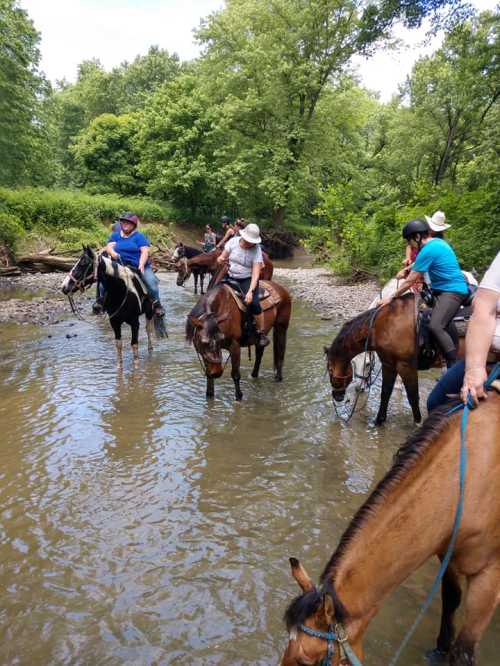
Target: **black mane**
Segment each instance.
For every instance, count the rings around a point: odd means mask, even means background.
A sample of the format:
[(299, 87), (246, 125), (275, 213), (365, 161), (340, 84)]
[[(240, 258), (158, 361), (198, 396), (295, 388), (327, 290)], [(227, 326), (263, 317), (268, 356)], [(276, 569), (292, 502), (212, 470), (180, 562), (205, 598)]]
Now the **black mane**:
[(392, 488), (402, 481), (406, 475), (418, 462), (447, 426), (450, 420), (450, 411), (458, 402), (445, 404), (433, 411), (421, 427), (407, 439), (396, 454), (391, 468), (372, 492), (369, 497), (356, 513), (348, 527), (341, 538), (339, 545), (324, 569), (320, 579), (326, 587), (335, 579), (335, 572), (342, 558), (350, 544), (365, 523), (382, 503)]

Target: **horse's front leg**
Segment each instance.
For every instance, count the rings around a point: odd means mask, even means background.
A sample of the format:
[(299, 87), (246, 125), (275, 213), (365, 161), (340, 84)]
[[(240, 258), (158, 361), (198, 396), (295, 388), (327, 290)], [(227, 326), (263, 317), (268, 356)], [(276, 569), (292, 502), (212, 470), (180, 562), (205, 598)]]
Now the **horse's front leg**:
[(204, 292), (204, 286), (205, 272), (201, 272), (200, 275), (200, 292), (203, 296)]
[(499, 597), (498, 592), (500, 588), (500, 563), (494, 561), (485, 569), (467, 579), (467, 589), (465, 603), (465, 610), (463, 626), (450, 652), (450, 666), (473, 666), (476, 662), (475, 656), (476, 648), (485, 630), (488, 626), (498, 604)]
[(146, 318), (146, 329), (148, 341), (148, 351), (151, 352), (153, 351), (153, 322), (152, 318)]
[(375, 421), (375, 425), (380, 425), (385, 422), (387, 415), (388, 404), (392, 393), (397, 373), (395, 367), (389, 365), (381, 358), (382, 368), (382, 385), (380, 405)]
[(197, 295), (198, 279), (198, 273), (195, 271), (193, 271), (194, 287), (194, 294)]
[(243, 395), (240, 388), (240, 369), (241, 347), (237, 342), (233, 341), (231, 345), (230, 351), (231, 359), (231, 375), (234, 383), (235, 389), (235, 399), (241, 402)]
[(131, 324), (131, 328), (132, 336), (131, 343), (133, 355), (134, 365), (137, 366), (139, 362), (139, 351), (138, 346), (139, 328), (140, 326), (139, 321), (139, 317)]
[(207, 381), (206, 388), (206, 398), (209, 399), (213, 399), (214, 397), (214, 378), (207, 375), (206, 376)]
[(114, 332), (115, 337), (115, 341), (117, 356), (117, 366), (121, 368), (123, 364), (123, 352), (122, 354), (123, 346), (121, 336), (121, 323), (115, 322), (111, 322), (111, 325)]
[(411, 366), (405, 364), (398, 366), (398, 371), (401, 377), (406, 390), (407, 397), (412, 410), (415, 423), (420, 423), (421, 419), (421, 414), (419, 406), (419, 396), (418, 373), (417, 369)]

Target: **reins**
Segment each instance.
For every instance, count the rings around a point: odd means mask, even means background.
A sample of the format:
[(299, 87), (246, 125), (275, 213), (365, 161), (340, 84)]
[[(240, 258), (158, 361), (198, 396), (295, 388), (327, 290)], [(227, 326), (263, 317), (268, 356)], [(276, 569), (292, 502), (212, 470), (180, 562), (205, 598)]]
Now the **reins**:
[[(416, 618), (405, 635), (388, 666), (395, 666), (413, 634), (430, 606), (439, 588), (440, 584), (452, 557), (461, 523), (464, 508), (465, 482), (467, 467), (467, 445), (466, 438), (469, 412), (477, 407), (469, 396), (466, 404), (460, 403), (449, 410), (446, 414), (450, 415), (463, 409), (461, 418), (460, 437), (459, 495), (449, 544), (429, 593), (421, 606)], [(330, 666), (334, 654), (335, 642), (339, 644), (340, 659), (347, 658), (352, 666), (363, 666), (353, 651), (349, 643), (348, 638), (342, 625), (337, 624), (334, 631), (331, 624), (326, 632), (319, 631), (300, 624), (297, 628), (304, 633), (327, 641), (327, 654), (323, 660), (322, 666)], [(500, 375), (500, 363), (496, 363), (489, 375), (484, 385), (485, 389), (489, 390), (492, 384)]]

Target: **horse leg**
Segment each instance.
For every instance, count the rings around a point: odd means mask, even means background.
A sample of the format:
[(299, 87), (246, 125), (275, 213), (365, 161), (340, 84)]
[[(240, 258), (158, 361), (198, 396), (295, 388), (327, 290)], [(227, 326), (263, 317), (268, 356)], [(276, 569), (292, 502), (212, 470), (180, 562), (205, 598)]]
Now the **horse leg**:
[(286, 348), (287, 334), (287, 327), (275, 323), (273, 331), (273, 361), (275, 381), (280, 382), (283, 380), (282, 373), (283, 366)]
[(382, 385), (380, 405), (375, 421), (375, 425), (380, 425), (385, 422), (387, 415), (387, 411), (388, 405), (392, 392), (397, 373), (395, 368), (387, 365), (381, 358), (382, 366), (382, 379), (383, 377)]
[(234, 383), (235, 389), (235, 399), (241, 402), (243, 395), (240, 388), (240, 368), (241, 348), (239, 344), (235, 342), (233, 342), (230, 349), (231, 361), (231, 375)]
[(443, 578), (441, 587), (442, 597), (442, 612), (440, 629), (436, 644), (436, 648), (428, 652), (426, 656), (428, 660), (431, 664), (448, 663), (448, 656), (455, 637), (454, 617), (455, 613), (461, 602), (461, 591), (460, 580), (458, 575), (452, 566), (448, 566)]
[(193, 270), (194, 288), (194, 294), (197, 295), (198, 279), (198, 273), (194, 271)]
[(264, 351), (264, 348), (259, 345), (255, 345), (255, 360), (253, 369), (251, 374), (252, 378), (258, 378), (261, 363)]
[(153, 351), (153, 322), (152, 318), (146, 318), (146, 329), (148, 341), (148, 351), (151, 352)]
[(112, 321), (111, 324), (115, 337), (115, 341), (117, 356), (117, 364), (120, 368), (123, 364), (123, 359), (122, 348), (123, 346), (121, 336), (121, 323)]
[(140, 326), (138, 317), (131, 325), (132, 338), (131, 341), (134, 363), (136, 365), (138, 365), (139, 359), (138, 342), (139, 328)]
[(204, 282), (205, 274), (206, 273), (202, 272), (200, 274), (200, 292), (203, 296), (204, 292)]
[(490, 621), (498, 604), (500, 587), (500, 564), (497, 563), (466, 579), (468, 584), (465, 603), (465, 612), (463, 626), (450, 652), (450, 666), (472, 666), (476, 663), (475, 656), (475, 649)]
[(401, 377), (406, 390), (407, 397), (412, 410), (414, 421), (419, 424), (421, 420), (421, 414), (419, 406), (419, 395), (418, 376), (418, 372), (416, 368), (406, 365), (402, 366), (398, 366), (398, 371)]
[(206, 398), (209, 399), (213, 399), (214, 397), (214, 379), (211, 377), (206, 376), (206, 380), (207, 378), (206, 393)]

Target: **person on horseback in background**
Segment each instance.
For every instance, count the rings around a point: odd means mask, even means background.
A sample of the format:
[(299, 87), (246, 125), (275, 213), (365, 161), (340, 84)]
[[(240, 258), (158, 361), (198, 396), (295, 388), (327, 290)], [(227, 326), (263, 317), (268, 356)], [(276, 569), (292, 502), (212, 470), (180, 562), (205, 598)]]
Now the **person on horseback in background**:
[(215, 232), (211, 226), (208, 223), (205, 227), (204, 241), (198, 241), (198, 243), (202, 245), (203, 252), (208, 253), (214, 250), (216, 246), (216, 236)]
[[(446, 223), (446, 216), (444, 212), (438, 210), (430, 217), (425, 214), (425, 218), (429, 226), (431, 237), (444, 239), (444, 231), (450, 228), (452, 226)], [(397, 279), (403, 279), (407, 277), (416, 258), (418, 253), (418, 249), (407, 242), (405, 257), (403, 261), (404, 268), (396, 274)], [(423, 282), (417, 281), (412, 287), (412, 291), (415, 293), (419, 293), (422, 287)]]
[(221, 240), (217, 243), (216, 248), (219, 249), (224, 248), (225, 244), (228, 240), (234, 236), (235, 232), (234, 228), (231, 224), (230, 218), (226, 216), (222, 216), (220, 221), (222, 226), (223, 236)]
[(120, 230), (112, 232), (105, 249), (111, 258), (115, 260), (120, 260), (122, 264), (139, 270), (153, 302), (153, 311), (156, 316), (164, 316), (165, 312), (160, 301), (159, 288), (159, 282), (152, 268), (149, 258), (149, 251), (150, 243), (146, 236), (137, 229), (139, 218), (131, 212), (125, 212), (119, 216)]
[(237, 283), (241, 292), (244, 296), (244, 301), (248, 308), (249, 313), (254, 316), (257, 327), (258, 346), (265, 347), (270, 343), (264, 332), (264, 317), (259, 300), (259, 279), (261, 270), (264, 264), (263, 260), (259, 227), (255, 224), (250, 224), (241, 230), (239, 235), (232, 238), (227, 242), (222, 253), (217, 260), (219, 264), (229, 263), (228, 274), (231, 281)]
[(483, 387), (487, 377), (487, 362), (497, 360), (488, 356), (491, 346), (500, 351), (500, 341), (496, 327), (497, 319), (500, 315), (500, 251), (481, 280), (473, 301), (473, 311), (467, 329), (465, 359), (459, 361), (444, 375), (439, 380), (429, 395), (427, 402), (428, 413), (449, 400), (448, 396), (456, 396), (460, 391), (462, 400), (466, 404), (469, 394), (476, 405), (478, 400), (487, 397)]
[(389, 304), (392, 299), (401, 295), (419, 280), (423, 279), (424, 273), (428, 273), (435, 301), (429, 325), (429, 329), (443, 354), (448, 368), (456, 362), (457, 352), (454, 341), (446, 329), (469, 293), (468, 286), (460, 268), (456, 255), (450, 246), (440, 238), (432, 237), (429, 225), (426, 221), (415, 219), (407, 223), (403, 229), (403, 238), (419, 251), (409, 275), (393, 295), (385, 298), (378, 303), (382, 306)]

